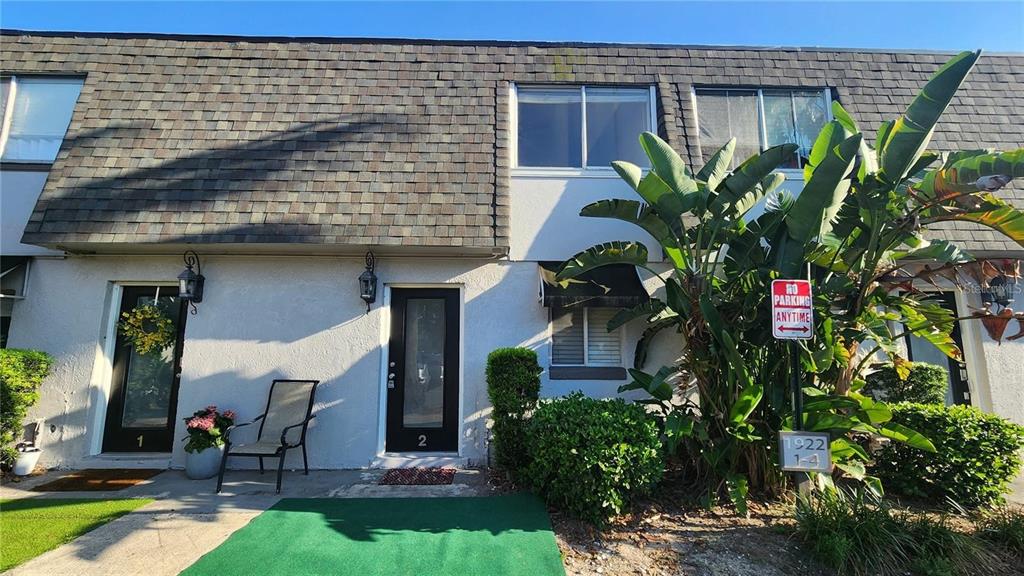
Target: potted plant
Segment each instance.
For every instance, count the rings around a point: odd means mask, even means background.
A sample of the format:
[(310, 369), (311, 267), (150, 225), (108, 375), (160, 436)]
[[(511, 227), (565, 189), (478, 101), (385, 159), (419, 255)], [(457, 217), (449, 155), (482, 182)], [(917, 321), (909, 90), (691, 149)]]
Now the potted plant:
[(192, 417), (184, 418), (188, 434), (185, 445), (186, 457), (186, 475), (191, 479), (203, 479), (210, 478), (217, 474), (224, 447), (225, 431), (234, 423), (235, 413), (229, 409), (220, 414), (215, 406), (211, 405), (194, 413)]

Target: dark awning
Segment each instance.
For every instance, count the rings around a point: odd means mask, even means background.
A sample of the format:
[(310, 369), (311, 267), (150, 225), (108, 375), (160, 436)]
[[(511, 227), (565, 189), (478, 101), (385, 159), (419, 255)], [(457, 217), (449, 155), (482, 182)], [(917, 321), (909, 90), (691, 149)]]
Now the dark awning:
[(647, 301), (649, 297), (640, 280), (634, 266), (624, 264), (604, 266), (590, 271), (576, 278), (561, 282), (554, 279), (563, 262), (539, 262), (539, 270), (541, 278), (541, 289), (543, 304), (547, 307), (566, 307), (576, 305), (588, 307), (631, 307)]
[(16, 256), (0, 255), (0, 276), (2, 276), (22, 265), (32, 257), (28, 256)]

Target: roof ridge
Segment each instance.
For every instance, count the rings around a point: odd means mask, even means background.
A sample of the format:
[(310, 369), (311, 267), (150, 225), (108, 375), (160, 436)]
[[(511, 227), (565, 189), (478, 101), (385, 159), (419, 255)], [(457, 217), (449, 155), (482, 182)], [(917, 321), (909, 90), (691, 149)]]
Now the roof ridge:
[[(570, 47), (589, 48), (612, 47), (658, 49), (688, 49), (817, 52), (836, 52), (902, 54), (957, 54), (958, 50), (875, 48), (812, 46), (704, 44), (641, 43), (621, 42), (513, 40), (432, 39), (428, 38), (316, 36), (204, 34), (148, 32), (118, 32), (31, 30), (8, 28), (0, 28), (0, 36), (10, 36), (25, 35), (47, 37), (113, 38), (194, 41), (217, 41), (267, 43), (373, 44), (388, 45), (418, 45), (516, 47)], [(1024, 51), (1019, 52), (985, 51), (986, 56), (1024, 56)]]

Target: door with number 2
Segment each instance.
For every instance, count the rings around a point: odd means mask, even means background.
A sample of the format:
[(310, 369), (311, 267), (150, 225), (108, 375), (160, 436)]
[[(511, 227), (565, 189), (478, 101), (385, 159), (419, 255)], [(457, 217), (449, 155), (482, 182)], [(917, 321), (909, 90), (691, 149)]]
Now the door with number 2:
[(386, 450), (390, 452), (453, 452), (458, 450), (459, 336), (459, 290), (454, 288), (393, 288), (391, 292), (391, 328), (388, 354)]

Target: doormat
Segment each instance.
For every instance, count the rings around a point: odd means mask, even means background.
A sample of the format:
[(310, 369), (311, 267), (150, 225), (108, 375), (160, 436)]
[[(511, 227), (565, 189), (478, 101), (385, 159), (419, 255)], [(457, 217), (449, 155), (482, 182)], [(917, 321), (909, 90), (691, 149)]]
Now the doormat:
[(403, 469), (388, 469), (377, 484), (381, 485), (451, 485), (457, 470), (453, 468), (405, 468)]
[(74, 472), (32, 488), (32, 491), (41, 492), (96, 491), (112, 491), (121, 490), (141, 483), (165, 471), (162, 469), (88, 469)]

